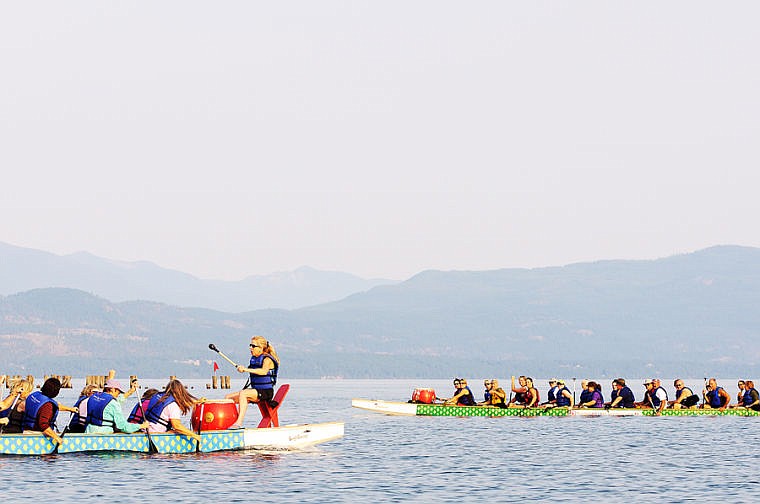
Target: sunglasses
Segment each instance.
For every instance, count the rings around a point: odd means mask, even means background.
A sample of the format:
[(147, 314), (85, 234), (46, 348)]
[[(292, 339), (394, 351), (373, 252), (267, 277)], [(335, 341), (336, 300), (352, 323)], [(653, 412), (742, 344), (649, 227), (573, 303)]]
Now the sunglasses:
[(249, 344), (249, 347), (252, 348), (264, 348), (260, 346), (258, 346), (260, 345)]

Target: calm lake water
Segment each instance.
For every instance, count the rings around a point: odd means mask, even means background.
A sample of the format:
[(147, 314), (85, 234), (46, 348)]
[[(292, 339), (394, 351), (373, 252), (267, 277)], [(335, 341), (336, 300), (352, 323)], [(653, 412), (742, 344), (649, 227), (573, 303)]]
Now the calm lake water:
[[(390, 380), (291, 380), (291, 390), (280, 412), (281, 423), (346, 421), (346, 437), (308, 451), (272, 455), (247, 452), (172, 456), (125, 454), (77, 454), (42, 457), (0, 457), (0, 472), (5, 483), (1, 496), (8, 502), (43, 494), (55, 501), (76, 501), (88, 496), (115, 502), (240, 502), (258, 500), (266, 502), (388, 502), (409, 501), (506, 502), (519, 500), (564, 502), (687, 501), (710, 502), (751, 502), (760, 499), (759, 463), (760, 418), (715, 417), (605, 418), (452, 418), (390, 417), (354, 409), (349, 405), (352, 397), (406, 400), (415, 386), (435, 387), (440, 396), (450, 393), (450, 381)], [(206, 391), (201, 381), (184, 380), (196, 395), (220, 399), (223, 391)], [(76, 390), (62, 391), (61, 401), (72, 403), (82, 383), (75, 381)], [(638, 400), (642, 394), (641, 380), (631, 380)], [(720, 382), (734, 396), (736, 380)], [(246, 425), (254, 426), (258, 412), (253, 408)], [(470, 380), (478, 397), (482, 380)], [(688, 382), (699, 394), (702, 380)], [(165, 382), (142, 380), (143, 385), (154, 386)], [(603, 380), (605, 396), (609, 393), (609, 380)]]

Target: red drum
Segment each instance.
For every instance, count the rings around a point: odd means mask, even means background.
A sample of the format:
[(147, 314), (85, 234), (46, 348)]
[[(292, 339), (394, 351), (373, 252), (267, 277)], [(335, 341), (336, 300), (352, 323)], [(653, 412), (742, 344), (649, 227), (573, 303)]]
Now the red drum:
[(417, 403), (421, 403), (430, 404), (434, 402), (436, 395), (434, 389), (426, 388), (418, 388), (413, 391), (412, 397), (412, 401)]
[(213, 430), (225, 430), (237, 420), (238, 416), (238, 404), (230, 399), (225, 399), (221, 400), (208, 400), (203, 403), (196, 403), (191, 418), (191, 424), (194, 431), (198, 430), (199, 419), (202, 419), (200, 423), (202, 431)]

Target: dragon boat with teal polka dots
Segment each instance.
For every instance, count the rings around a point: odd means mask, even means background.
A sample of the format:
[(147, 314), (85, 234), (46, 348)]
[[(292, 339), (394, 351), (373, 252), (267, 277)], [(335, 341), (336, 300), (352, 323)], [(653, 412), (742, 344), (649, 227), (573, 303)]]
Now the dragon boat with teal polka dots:
[(281, 451), (302, 449), (341, 438), (344, 433), (344, 424), (340, 422), (328, 422), (317, 424), (304, 424), (267, 428), (208, 431), (202, 431), (200, 447), (195, 439), (182, 435), (170, 433), (158, 433), (147, 435), (143, 433), (129, 434), (80, 434), (68, 433), (63, 436), (63, 442), (58, 448), (46, 437), (38, 433), (28, 434), (0, 434), (0, 455), (37, 455), (62, 454), (84, 452), (122, 452), (171, 454), (204, 453), (223, 451), (248, 450)]
[[(654, 412), (650, 409), (632, 409), (618, 408), (607, 410), (600, 408), (586, 408), (572, 409), (561, 407), (550, 407), (524, 408), (520, 407), (502, 408), (491, 406), (467, 406), (386, 401), (370, 399), (352, 399), (352, 406), (361, 409), (391, 415), (418, 416), (493, 417), (542, 417), (557, 416), (561, 417), (572, 416), (654, 416)], [(663, 411), (662, 416), (760, 416), (760, 412), (748, 409), (736, 408), (722, 411), (714, 409), (667, 409)]]

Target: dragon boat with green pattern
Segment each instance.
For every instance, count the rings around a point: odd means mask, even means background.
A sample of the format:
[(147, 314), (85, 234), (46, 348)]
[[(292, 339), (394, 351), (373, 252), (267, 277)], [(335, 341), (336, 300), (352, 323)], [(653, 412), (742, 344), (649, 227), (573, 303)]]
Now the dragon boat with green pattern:
[(63, 441), (56, 452), (55, 446), (48, 438), (39, 433), (13, 434), (0, 434), (0, 455), (43, 455), (55, 453), (62, 454), (84, 452), (125, 452), (170, 454), (203, 453), (244, 450), (282, 451), (303, 449), (344, 437), (344, 424), (340, 422), (328, 422), (326, 423), (289, 425), (279, 427), (231, 430), (201, 431), (200, 447), (195, 439), (182, 435), (170, 433), (158, 433), (147, 435), (143, 433), (129, 434), (82, 434), (68, 433), (63, 436)]
[[(575, 416), (581, 417), (618, 416), (654, 416), (653, 410), (646, 408), (637, 409), (617, 408), (606, 410), (602, 408), (587, 408), (571, 409), (562, 407), (548, 408), (539, 407), (535, 408), (502, 408), (491, 406), (468, 406), (399, 402), (369, 399), (352, 399), (352, 407), (389, 415), (418, 416), (499, 417), (545, 417), (556, 416), (560, 417)], [(760, 416), (760, 412), (742, 408), (735, 408), (722, 411), (714, 409), (667, 409), (662, 412), (662, 416)]]

